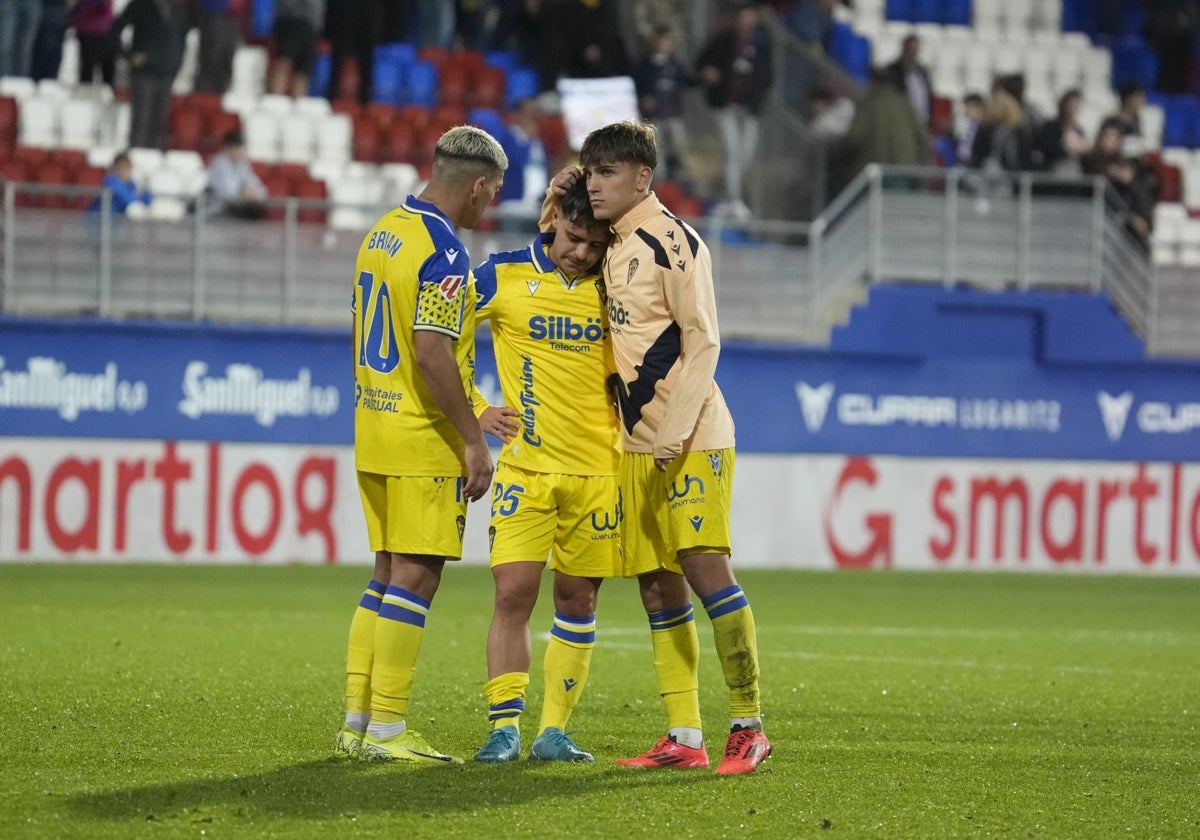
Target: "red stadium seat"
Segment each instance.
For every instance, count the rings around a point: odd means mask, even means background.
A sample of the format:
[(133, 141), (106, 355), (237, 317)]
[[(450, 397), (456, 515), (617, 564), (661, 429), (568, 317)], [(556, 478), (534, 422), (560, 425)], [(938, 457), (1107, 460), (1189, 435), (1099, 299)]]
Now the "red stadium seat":
[[(305, 199), (317, 199), (324, 200), (327, 196), (326, 185), (322, 181), (306, 178), (294, 185), (295, 196)], [(322, 209), (314, 207), (302, 207), (298, 212), (298, 221), (308, 223), (326, 223), (326, 214)]]
[(12, 182), (25, 182), (29, 180), (29, 176), (28, 169), (25, 163), (19, 160), (11, 159), (0, 161), (0, 177)]
[(374, 119), (368, 115), (362, 115), (354, 122), (352, 140), (352, 158), (359, 161), (374, 162), (377, 158), (380, 145), (380, 129)]
[(241, 128), (240, 118), (237, 114), (223, 111), (216, 111), (207, 115), (206, 121), (200, 152), (205, 155), (210, 155), (220, 150), (222, 139), (229, 131)]
[(564, 121), (560, 115), (544, 115), (539, 118), (539, 134), (543, 142), (551, 167), (552, 172), (564, 163), (571, 154)]
[(46, 160), (48, 156), (46, 151), (38, 147), (24, 146), (17, 146), (13, 149), (10, 159), (20, 161), (26, 165), (27, 170), (31, 175)]
[(472, 103), (473, 107), (503, 110), (505, 106), (506, 92), (506, 74), (503, 68), (487, 66), (481, 68), (476, 72), (472, 94)]
[(433, 112), (429, 126), (440, 127), (439, 135), (453, 126), (466, 124), (468, 115), (465, 105), (439, 105)]
[(679, 202), (686, 198), (686, 193), (680, 184), (674, 181), (664, 179), (652, 181), (652, 188), (659, 199), (668, 209), (678, 214), (676, 208)]
[(395, 105), (377, 102), (371, 102), (363, 109), (363, 114), (370, 117), (381, 131), (387, 129), (398, 116), (399, 110)]
[[(102, 186), (105, 175), (105, 169), (85, 165), (75, 172), (72, 180), (75, 185), (98, 188)], [(94, 196), (88, 195), (80, 195), (68, 200), (68, 206), (73, 209), (84, 210), (89, 208), (94, 200)]]
[(396, 118), (408, 125), (415, 132), (419, 132), (425, 129), (432, 119), (432, 110), (424, 106), (418, 105), (405, 105), (400, 108)]
[(350, 56), (345, 59), (342, 65), (338, 89), (335, 96), (336, 100), (348, 99), (357, 101), (360, 73), (360, 69), (356, 58)]
[(0, 157), (7, 156), (16, 143), (18, 120), (18, 113), (17, 100), (12, 97), (0, 97)]
[(333, 113), (344, 114), (353, 120), (363, 113), (363, 106), (358, 102), (356, 98), (339, 98), (331, 103), (331, 109)]
[[(304, 164), (284, 162), (282, 163), (276, 163), (271, 169), (271, 174), (275, 177), (285, 179), (294, 185), (304, 180), (308, 180), (308, 169)], [(290, 192), (287, 194), (294, 194)]]
[(444, 67), (439, 75), (438, 101), (440, 106), (453, 106), (466, 107), (470, 98), (472, 84), (469, 69), (452, 61)]
[(204, 128), (205, 114), (197, 110), (184, 108), (172, 112), (169, 125), (170, 143), (170, 148), (184, 149), (199, 152), (204, 144)]
[(428, 46), (418, 49), (418, 60), (433, 64), (440, 70), (444, 68), (449, 62), (451, 58), (451, 54), (449, 50), (439, 47)]
[[(32, 174), (39, 183), (49, 185), (64, 185), (69, 183), (69, 174), (65, 166), (52, 160), (47, 160)], [(34, 197), (33, 205), (54, 209), (61, 209), (67, 206), (67, 199), (62, 194), (44, 194)]]
[(418, 133), (405, 123), (397, 121), (391, 125), (389, 129), (382, 133), (378, 149), (377, 161), (381, 163), (392, 162), (411, 162), (416, 154), (416, 140)]
[[(289, 197), (292, 188), (290, 183), (287, 179), (272, 175), (268, 176), (262, 179), (270, 197), (274, 199)], [(285, 205), (281, 202), (269, 204), (265, 215), (267, 219), (279, 221), (283, 220), (285, 216)]]
[(87, 166), (87, 157), (85, 152), (79, 150), (59, 148), (51, 150), (47, 154), (48, 159), (60, 165), (65, 169), (68, 180), (73, 180), (75, 172)]
[(953, 101), (946, 97), (940, 97), (934, 96), (931, 103), (931, 130), (934, 136), (950, 136), (953, 132)]

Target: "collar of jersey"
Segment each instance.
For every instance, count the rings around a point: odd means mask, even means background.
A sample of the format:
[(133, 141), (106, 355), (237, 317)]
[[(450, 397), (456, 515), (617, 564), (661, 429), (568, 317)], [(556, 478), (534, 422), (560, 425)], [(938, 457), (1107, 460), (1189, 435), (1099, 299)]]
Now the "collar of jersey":
[(623, 240), (649, 220), (664, 212), (665, 208), (652, 190), (647, 196), (631, 209), (619, 220), (612, 227), (614, 233)]
[(454, 225), (445, 214), (432, 203), (420, 200), (410, 194), (406, 199), (403, 205), (405, 209), (422, 214), (435, 216), (443, 222), (449, 229), (452, 233), (457, 231)]
[(530, 245), (531, 258), (538, 271), (544, 273), (554, 273), (559, 269), (550, 258), (546, 250), (554, 239), (554, 232), (540, 233)]

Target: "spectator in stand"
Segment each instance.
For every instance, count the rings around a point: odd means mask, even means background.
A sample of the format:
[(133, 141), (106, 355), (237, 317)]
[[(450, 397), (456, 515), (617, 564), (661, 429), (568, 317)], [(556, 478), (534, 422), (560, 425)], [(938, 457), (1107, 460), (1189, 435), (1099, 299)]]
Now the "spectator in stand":
[[(140, 189), (133, 176), (133, 168), (129, 153), (121, 152), (113, 160), (103, 179), (103, 188), (111, 193), (110, 204), (112, 211), (119, 215), (127, 214), (131, 206), (137, 205), (137, 209), (144, 209), (151, 201), (152, 197), (149, 190)], [(100, 211), (102, 204), (102, 197), (95, 199), (90, 208), (93, 211)]]
[(34, 45), (38, 32), (42, 13), (41, 0), (0, 0), (0, 77), (9, 76), (17, 76), (28, 77), (31, 73)]
[(315, 64), (318, 34), (324, 22), (325, 10), (325, 0), (276, 0), (276, 14), (274, 26), (274, 33), (277, 55), (269, 75), (268, 91), (273, 94), (301, 97), (309, 95), (309, 78)]
[(215, 155), (209, 164), (206, 190), (209, 213), (243, 219), (260, 219), (264, 214), (268, 191), (253, 169), (246, 153), (241, 132), (236, 129), (225, 133), (222, 142), (222, 151)]
[(959, 134), (955, 147), (956, 159), (956, 164), (960, 166), (978, 168), (981, 162), (977, 154), (978, 140), (985, 113), (985, 101), (982, 95), (978, 93), (969, 93), (962, 99), (964, 119), (962, 130)]
[(194, 24), (194, 17), (187, 0), (131, 0), (110, 28), (109, 36), (114, 50), (121, 50), (121, 34), (128, 27), (133, 26), (132, 44), (128, 51), (131, 83), (130, 95), (131, 115), (130, 143), (133, 147), (162, 148), (167, 135), (167, 120), (172, 84), (183, 60), (187, 32)]
[(1081, 160), (1084, 174), (1104, 176), (1125, 205), (1126, 227), (1144, 247), (1148, 247), (1158, 185), (1152, 169), (1140, 160), (1127, 158), (1122, 151), (1122, 136), (1120, 127), (1112, 122), (1105, 122), (1100, 128), (1094, 148)]
[(326, 13), (326, 29), (331, 45), (331, 72), (327, 96), (332, 102), (340, 96), (341, 80), (347, 58), (353, 56), (357, 64), (358, 75), (357, 100), (364, 105), (371, 101), (374, 69), (374, 51), (384, 30), (385, 10), (383, 0), (343, 0), (336, 4), (330, 4)]
[(454, 0), (417, 0), (418, 39), (422, 47), (448, 48), (452, 45), (457, 26), (457, 10)]
[(694, 78), (678, 54), (675, 37), (671, 29), (664, 26), (657, 31), (650, 49), (637, 65), (634, 76), (641, 116), (656, 127), (659, 146), (659, 167), (655, 177), (665, 179), (678, 177), (681, 172), (681, 152), (686, 146), (686, 134), (683, 110), (683, 87), (694, 83)]
[(112, 86), (114, 79), (114, 52), (109, 33), (114, 17), (112, 0), (77, 0), (71, 9), (70, 21), (80, 45), (80, 82), (86, 85), (94, 82), (97, 69), (104, 84)]
[(563, 0), (556, 9), (554, 25), (545, 31), (560, 34), (557, 38), (563, 51), (562, 66), (568, 76), (578, 78), (600, 78), (623, 75), (628, 71), (623, 39), (619, 27), (619, 15), (616, 0)]
[(907, 95), (914, 111), (922, 125), (928, 127), (931, 123), (933, 91), (928, 71), (919, 61), (921, 44), (918, 35), (910, 34), (903, 41), (901, 56), (886, 69), (889, 78), (896, 87)]
[(930, 139), (924, 124), (918, 119), (910, 101), (903, 91), (895, 86), (890, 70), (873, 70), (866, 92), (858, 104), (845, 139), (848, 172), (851, 178), (871, 163), (906, 165), (925, 165), (930, 160)]
[(63, 43), (69, 21), (69, 7), (75, 0), (42, 0), (42, 13), (33, 50), (30, 75), (34, 80), (58, 79), (63, 53)]
[(1086, 136), (1078, 121), (1078, 115), (1084, 101), (1080, 90), (1072, 89), (1060, 96), (1056, 118), (1045, 122), (1038, 128), (1033, 160), (1034, 168), (1066, 175), (1080, 173), (1080, 160), (1091, 148)]
[(632, 33), (631, 50), (646, 52), (653, 47), (662, 29), (668, 29), (677, 47), (684, 47), (687, 43), (688, 33), (686, 29), (690, 16), (691, 4), (690, 0), (633, 0), (630, 10)]
[(1141, 155), (1144, 151), (1141, 123), (1141, 112), (1146, 102), (1144, 86), (1136, 81), (1124, 83), (1119, 89), (1119, 107), (1117, 113), (1105, 119), (1106, 123), (1111, 122), (1121, 130), (1123, 141), (1123, 152), (1128, 156), (1133, 157)]
[(222, 94), (228, 91), (231, 83), (234, 56), (241, 39), (241, 19), (245, 11), (246, 0), (198, 0), (199, 44), (198, 66), (194, 87), (198, 91)]
[(1032, 156), (1033, 139), (1029, 133), (1024, 112), (1017, 98), (998, 80), (994, 86), (986, 107), (984, 118), (977, 135), (975, 158), (979, 168), (991, 170), (1020, 171), (1032, 168)]
[(785, 22), (804, 42), (818, 45), (828, 53), (834, 29), (834, 22), (833, 12), (838, 4), (836, 0), (797, 0), (786, 14)]
[(510, 163), (499, 195), (498, 215), (503, 230), (516, 231), (534, 230), (549, 180), (549, 168), (546, 150), (540, 135), (539, 123), (541, 111), (535, 99), (524, 99), (516, 105), (513, 121), (504, 132), (487, 130), (501, 143)]
[(1192, 67), (1200, 24), (1200, 10), (1196, 0), (1155, 0), (1147, 5), (1147, 16), (1145, 32), (1147, 42), (1158, 55), (1158, 67), (1154, 87), (1159, 92), (1171, 94), (1192, 93), (1191, 79)]
[(739, 218), (749, 218), (751, 214), (743, 190), (743, 175), (756, 154), (759, 134), (759, 113), (773, 79), (773, 71), (769, 37), (760, 19), (758, 7), (752, 3), (738, 3), (732, 25), (717, 32), (704, 47), (699, 58), (697, 75), (706, 92), (707, 102), (714, 110), (723, 141), (725, 158), (725, 188), (731, 214)]

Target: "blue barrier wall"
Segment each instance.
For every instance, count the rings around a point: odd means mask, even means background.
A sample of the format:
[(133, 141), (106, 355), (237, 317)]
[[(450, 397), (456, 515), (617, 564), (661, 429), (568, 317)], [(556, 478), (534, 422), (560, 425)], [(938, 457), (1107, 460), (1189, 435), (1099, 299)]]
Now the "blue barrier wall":
[[(1200, 459), (1200, 365), (1142, 359), (1139, 344), (1102, 300), (1069, 295), (1070, 306), (1046, 302), (1055, 296), (1018, 296), (879, 288), (825, 351), (729, 342), (723, 350), (718, 377), (738, 424), (738, 448), (744, 452), (877, 454), (1188, 462)], [(0, 318), (0, 434), (13, 436), (109, 438), (347, 444), (352, 440), (351, 356), (344, 330), (9, 318)], [(485, 386), (496, 382), (489, 340), (481, 336), (478, 375)]]

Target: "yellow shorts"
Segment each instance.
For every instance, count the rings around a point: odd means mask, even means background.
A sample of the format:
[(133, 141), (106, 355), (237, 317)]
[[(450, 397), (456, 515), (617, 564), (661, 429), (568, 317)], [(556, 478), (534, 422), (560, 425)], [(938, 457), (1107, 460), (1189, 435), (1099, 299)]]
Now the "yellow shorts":
[(450, 559), (461, 558), (467, 504), (462, 488), (462, 477), (395, 476), (358, 472), (357, 478), (366, 521), (370, 548), (373, 552), (386, 551), (396, 553), (441, 556)]
[(494, 476), (489, 534), (491, 566), (521, 561), (545, 562), (549, 555), (551, 568), (569, 575), (584, 577), (620, 577), (620, 508), (616, 476), (584, 476), (531, 472), (501, 462)]
[(629, 577), (660, 570), (682, 573), (677, 557), (697, 553), (731, 553), (730, 515), (735, 453), (733, 448), (688, 452), (675, 459), (665, 473), (658, 470), (651, 454), (623, 452), (621, 457), (620, 481), (624, 510), (624, 523), (622, 531), (624, 576)]

